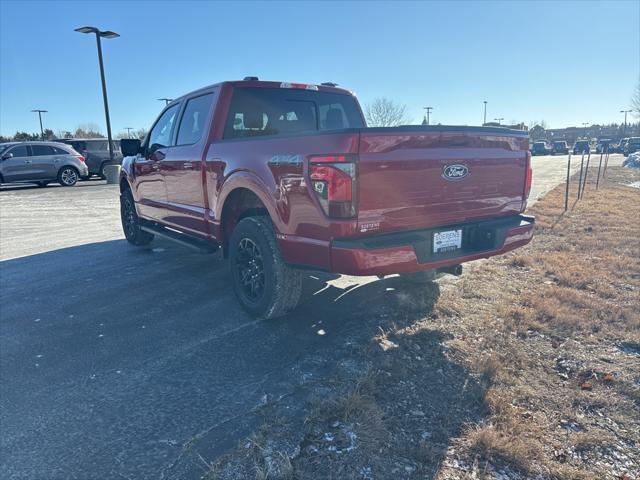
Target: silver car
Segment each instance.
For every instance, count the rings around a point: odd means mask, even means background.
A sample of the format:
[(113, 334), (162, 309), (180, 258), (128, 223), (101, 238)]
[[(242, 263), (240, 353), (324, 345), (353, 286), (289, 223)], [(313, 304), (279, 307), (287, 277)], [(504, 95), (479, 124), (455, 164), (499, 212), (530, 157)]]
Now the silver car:
[(81, 177), (85, 177), (89, 174), (84, 157), (68, 145), (55, 142), (41, 142), (0, 143), (0, 183), (34, 183), (42, 187), (52, 182), (57, 182), (64, 186), (74, 186)]

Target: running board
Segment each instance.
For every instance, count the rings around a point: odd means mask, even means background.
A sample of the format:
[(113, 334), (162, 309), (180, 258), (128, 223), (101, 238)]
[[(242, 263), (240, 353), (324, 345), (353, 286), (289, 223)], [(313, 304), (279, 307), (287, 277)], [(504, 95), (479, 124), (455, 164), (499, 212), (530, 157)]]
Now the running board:
[(152, 225), (141, 225), (140, 229), (148, 233), (162, 237), (198, 251), (201, 253), (213, 253), (217, 251), (219, 247), (210, 243), (164, 227), (151, 224)]

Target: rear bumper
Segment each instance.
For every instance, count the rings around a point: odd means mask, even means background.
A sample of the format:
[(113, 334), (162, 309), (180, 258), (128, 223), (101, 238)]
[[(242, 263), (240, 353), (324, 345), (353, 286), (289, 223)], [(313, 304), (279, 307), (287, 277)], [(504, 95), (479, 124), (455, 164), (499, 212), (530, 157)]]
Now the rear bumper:
[[(502, 219), (446, 226), (430, 229), (381, 235), (362, 239), (353, 239), (335, 240), (330, 247), (331, 272), (354, 275), (384, 275), (438, 268), (502, 254), (522, 246), (530, 242), (533, 236), (535, 220), (533, 216), (519, 215)], [(435, 232), (462, 228), (462, 248), (455, 252), (433, 253), (433, 236)]]

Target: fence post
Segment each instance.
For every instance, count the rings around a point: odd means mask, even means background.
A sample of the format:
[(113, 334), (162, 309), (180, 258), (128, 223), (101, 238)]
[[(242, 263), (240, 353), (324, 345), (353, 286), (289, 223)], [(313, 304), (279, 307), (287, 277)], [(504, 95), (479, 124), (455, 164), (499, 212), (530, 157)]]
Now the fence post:
[(566, 184), (565, 193), (565, 200), (564, 211), (567, 211), (568, 207), (569, 188), (570, 182), (570, 176), (571, 156), (571, 152), (569, 152), (567, 164)]
[(583, 150), (582, 154), (581, 161), (580, 173), (578, 185), (578, 192), (577, 199), (579, 200), (581, 196), (582, 182), (583, 174), (584, 158), (585, 154)]
[(605, 160), (605, 164), (603, 172), (603, 180), (605, 177), (608, 165), (609, 154), (608, 150), (606, 156)]
[(589, 166), (590, 160), (590, 151), (588, 154), (586, 167), (585, 170), (583, 184), (580, 197), (581, 198), (583, 197), (586, 186), (587, 179)]
[[(604, 149), (602, 153), (601, 151), (601, 156), (600, 156), (598, 172), (596, 186), (596, 190), (598, 190), (599, 184), (600, 175), (602, 164), (603, 156), (605, 153)], [(608, 153), (608, 147), (607, 145), (606, 150)]]

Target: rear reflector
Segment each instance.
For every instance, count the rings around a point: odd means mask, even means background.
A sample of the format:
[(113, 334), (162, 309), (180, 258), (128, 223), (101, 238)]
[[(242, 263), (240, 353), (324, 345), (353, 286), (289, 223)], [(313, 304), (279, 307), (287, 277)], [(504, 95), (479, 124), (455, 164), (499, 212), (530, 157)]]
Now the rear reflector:
[(327, 155), (325, 156), (314, 156), (310, 158), (309, 173), (312, 189), (325, 214), (335, 218), (353, 218), (356, 214), (355, 202), (356, 174), (355, 157), (350, 155)]
[(85, 162), (85, 157), (81, 155), (76, 155), (76, 158), (82, 162)]

